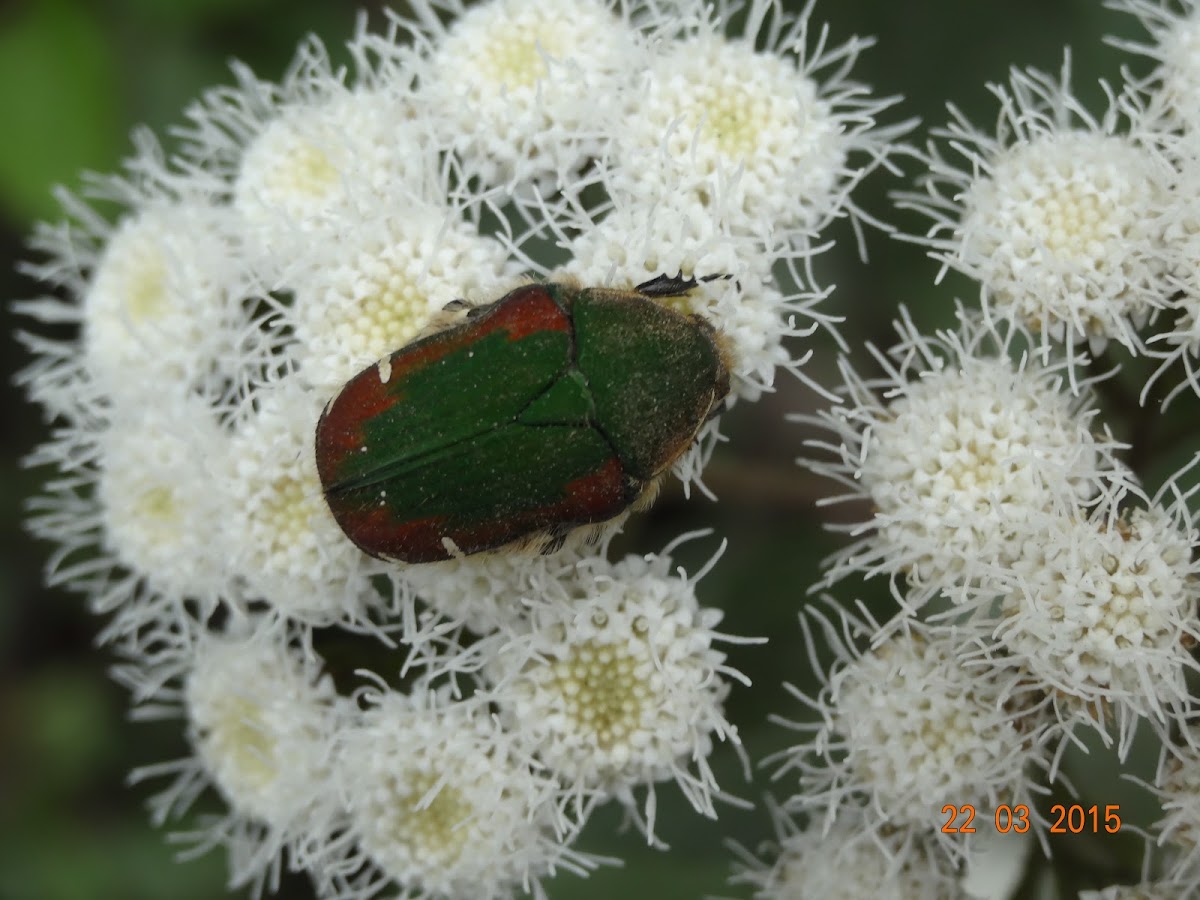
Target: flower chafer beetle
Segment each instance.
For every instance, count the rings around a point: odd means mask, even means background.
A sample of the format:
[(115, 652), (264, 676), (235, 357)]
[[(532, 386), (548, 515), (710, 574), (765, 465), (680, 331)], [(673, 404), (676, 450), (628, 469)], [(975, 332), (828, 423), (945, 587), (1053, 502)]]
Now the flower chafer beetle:
[(692, 444), (700, 428), (723, 407), (729, 388), (729, 364), (719, 335), (704, 318), (672, 311), (655, 299), (683, 295), (697, 286), (697, 280), (663, 275), (627, 291), (580, 286), (564, 281), (527, 284), (482, 307), (456, 301), (449, 309), (467, 311), (458, 323), (416, 340), (354, 376), (325, 408), (316, 430), (316, 465), (330, 511), (347, 536), (368, 555), (412, 563), (436, 561), (522, 543), (548, 552), (577, 527), (597, 525), (652, 502), (664, 473)]

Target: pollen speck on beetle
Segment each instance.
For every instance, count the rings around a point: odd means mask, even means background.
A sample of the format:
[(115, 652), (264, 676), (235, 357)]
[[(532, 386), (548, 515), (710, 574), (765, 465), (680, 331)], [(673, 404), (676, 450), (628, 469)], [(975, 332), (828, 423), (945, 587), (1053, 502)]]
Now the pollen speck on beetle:
[(392, 366), (390, 357), (385, 357), (377, 363), (378, 374), (381, 384), (387, 384), (390, 380), (392, 372)]

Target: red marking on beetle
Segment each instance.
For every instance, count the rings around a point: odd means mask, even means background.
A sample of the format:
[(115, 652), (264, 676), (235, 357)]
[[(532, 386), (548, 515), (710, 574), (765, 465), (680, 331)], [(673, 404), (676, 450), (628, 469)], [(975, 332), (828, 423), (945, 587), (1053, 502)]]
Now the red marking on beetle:
[(568, 333), (572, 330), (572, 323), (569, 317), (543, 285), (532, 284), (515, 290), (499, 305), (478, 320), (480, 328), (476, 335), (480, 336), (502, 330), (508, 331), (509, 340), (519, 340), (535, 333), (553, 331)]
[(379, 363), (372, 364), (352, 378), (326, 408), (317, 426), (316, 443), (319, 472), (324, 483), (335, 480), (341, 464), (347, 456), (361, 451), (366, 442), (363, 425), (404, 399), (404, 393), (397, 388), (407, 375), (437, 363), (451, 354), (467, 348), (489, 334), (505, 332), (511, 342), (540, 332), (569, 332), (572, 326), (569, 318), (545, 287), (535, 284), (516, 289), (504, 300), (477, 318), (424, 338), (391, 354), (383, 365), (389, 376), (386, 382), (381, 380)]
[[(388, 385), (416, 370), (427, 367), (460, 350), (467, 349), (482, 338), (497, 332), (507, 332), (509, 340), (518, 340), (539, 332), (571, 332), (572, 321), (542, 285), (529, 285), (515, 290), (475, 319), (456, 325), (414, 343), (392, 354), (389, 360), (391, 367)], [(355, 378), (377, 370), (377, 366), (373, 366)]]
[(571, 510), (584, 517), (581, 522), (599, 522), (616, 516), (637, 496), (631, 497), (624, 467), (616, 457), (611, 457), (598, 469), (567, 483), (565, 500), (556, 508), (568, 516)]
[(317, 426), (316, 441), (318, 462), (324, 457), (333, 456), (334, 466), (349, 453), (357, 452), (365, 442), (362, 425), (392, 407), (399, 399), (398, 395), (384, 390), (378, 379), (377, 364), (361, 372), (345, 385), (341, 391), (325, 409)]
[(362, 549), (372, 555), (403, 560), (409, 562), (429, 562), (449, 558), (442, 543), (441, 537), (445, 531), (446, 516), (437, 516), (405, 521), (397, 519), (389, 507), (374, 504), (370, 507), (345, 510), (337, 517), (338, 523), (346, 534)]
[(336, 481), (342, 465), (349, 456), (362, 452), (367, 442), (363, 425), (399, 402), (399, 396), (381, 389), (376, 366), (372, 366), (353, 378), (326, 407), (317, 425), (315, 439), (315, 451), (318, 473), (323, 484), (328, 485)]

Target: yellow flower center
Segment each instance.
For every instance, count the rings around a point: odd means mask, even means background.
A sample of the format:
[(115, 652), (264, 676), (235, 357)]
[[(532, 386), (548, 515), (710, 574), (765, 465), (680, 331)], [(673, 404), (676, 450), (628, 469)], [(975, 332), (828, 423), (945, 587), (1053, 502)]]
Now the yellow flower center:
[(162, 317), (168, 311), (166, 266), (160, 254), (156, 252), (143, 252), (129, 274), (125, 307), (130, 319), (136, 324)]
[(394, 836), (397, 842), (409, 846), (414, 856), (424, 867), (453, 866), (466, 849), (471, 830), (463, 825), (474, 815), (474, 808), (459, 790), (447, 784), (443, 785), (425, 807), (417, 807), (438, 779), (432, 772), (414, 776), (404, 790), (394, 783), (391, 787), (394, 803), (390, 814)]
[(771, 114), (765, 98), (754, 96), (743, 89), (735, 87), (715, 88), (705, 103), (704, 135), (714, 142), (722, 154), (730, 158), (739, 159), (753, 155), (758, 148), (761, 123)]
[(310, 523), (319, 510), (316, 499), (305, 483), (296, 477), (284, 476), (274, 481), (266, 495), (260, 515), (271, 541), (269, 553), (278, 556), (287, 554), (290, 548), (303, 543), (310, 528)]
[(494, 81), (498, 89), (509, 89), (531, 87), (550, 73), (544, 56), (559, 57), (557, 36), (552, 30), (546, 29), (544, 33), (527, 30), (524, 26), (519, 30), (501, 32), (491, 44), (483, 68)]
[(282, 196), (301, 194), (318, 197), (328, 192), (338, 180), (338, 170), (325, 153), (319, 148), (308, 142), (297, 140), (288, 150), (284, 161), (266, 175), (265, 183), (272, 193)]
[(552, 682), (568, 715), (580, 729), (592, 733), (602, 750), (608, 750), (625, 741), (640, 727), (648, 699), (649, 691), (639, 671), (639, 660), (619, 645), (589, 641), (575, 647), (570, 657), (552, 663)]
[(173, 524), (179, 519), (179, 512), (175, 492), (168, 486), (160, 485), (145, 490), (138, 498), (135, 505), (137, 515), (141, 518), (154, 520), (156, 525)]
[(270, 784), (277, 776), (275, 746), (262, 722), (262, 710), (259, 705), (241, 696), (229, 695), (220, 700), (215, 720), (207, 736), (207, 742), (214, 758), (232, 766), (243, 785), (255, 788), (262, 788)]

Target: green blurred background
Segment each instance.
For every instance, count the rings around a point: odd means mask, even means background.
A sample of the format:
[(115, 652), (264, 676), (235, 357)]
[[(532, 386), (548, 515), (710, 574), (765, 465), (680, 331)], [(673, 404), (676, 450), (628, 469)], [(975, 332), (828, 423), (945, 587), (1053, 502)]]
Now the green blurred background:
[[(49, 550), (22, 533), (22, 507), (45, 476), (19, 463), (47, 433), (47, 424), (10, 381), (29, 360), (11, 335), (22, 324), (4, 306), (0, 523), (0, 900), (75, 900), (222, 897), (225, 861), (215, 855), (177, 864), (163, 834), (151, 829), (142, 806), (150, 788), (124, 785), (131, 767), (185, 754), (179, 729), (130, 724), (122, 692), (105, 676), (110, 659), (91, 644), (99, 624), (86, 614), (81, 597), (41, 587), (41, 571)], [(39, 288), (14, 272), (33, 221), (57, 217), (51, 185), (77, 186), (81, 170), (110, 171), (129, 150), (129, 129), (142, 122), (163, 134), (200, 89), (229, 81), (227, 61), (239, 57), (265, 78), (278, 78), (300, 38), (313, 31), (337, 48), (351, 33), (358, 5), (334, 0), (0, 0), (0, 158), (0, 295), (11, 299), (35, 296)], [(818, 402), (812, 393), (783, 375), (777, 393), (729, 415), (725, 431), (731, 438), (708, 476), (721, 502), (670, 494), (630, 528), (624, 547), (653, 551), (687, 528), (715, 527), (717, 536), (681, 550), (681, 560), (694, 571), (726, 535), (729, 551), (700, 587), (702, 601), (727, 610), (723, 629), (738, 635), (770, 635), (768, 646), (730, 646), (730, 662), (753, 679), (754, 688), (735, 687), (727, 709), (755, 761), (789, 743), (789, 733), (765, 721), (770, 713), (799, 716), (801, 707), (782, 690), (782, 682), (812, 683), (794, 620), (822, 559), (839, 541), (824, 532), (813, 501), (828, 489), (792, 465), (805, 435), (800, 427), (783, 422), (784, 413), (810, 409)], [(1097, 106), (1099, 76), (1116, 80), (1121, 64), (1146, 65), (1102, 44), (1104, 34), (1137, 35), (1134, 19), (1104, 10), (1096, 0), (828, 0), (817, 7), (839, 41), (855, 33), (881, 36), (854, 71), (880, 94), (903, 94), (906, 100), (892, 119), (914, 115), (938, 125), (950, 100), (989, 128), (996, 109), (983, 83), (1005, 79), (1012, 65), (1057, 69), (1066, 42), (1074, 49), (1077, 90)], [(567, 875), (548, 886), (552, 898), (749, 896), (747, 888), (726, 886), (730, 858), (723, 839), (754, 846), (772, 834), (766, 812), (725, 807), (717, 823), (693, 815), (670, 784), (660, 791), (660, 834), (673, 848), (668, 854), (649, 851), (634, 830), (618, 834), (619, 815), (599, 815), (585, 837), (584, 848), (623, 857), (625, 868), (603, 870), (585, 882)], [(858, 260), (848, 227), (831, 231), (839, 245), (819, 261), (822, 279), (838, 288), (824, 309), (848, 316), (843, 331), (861, 362), (864, 339), (887, 344), (896, 303), (907, 302), (923, 324), (948, 321), (953, 297), (974, 298), (974, 288), (957, 279), (933, 288), (934, 265), (917, 248), (870, 233), (868, 265)], [(1062, 853), (1102, 879), (1136, 875), (1134, 852), (1102, 852), (1079, 837)], [(891, 211), (885, 192), (902, 184), (885, 175), (873, 177), (856, 196), (861, 205), (912, 232), (926, 223)], [(725, 749), (715, 757), (723, 788), (757, 801), (769, 786), (767, 771), (745, 784), (735, 756)], [(1093, 769), (1089, 789), (1100, 803), (1124, 802), (1130, 788)], [(830, 385), (833, 355), (824, 345), (808, 372)], [(287, 879), (280, 896), (310, 897), (304, 880)], [(381, 4), (369, 4), (374, 22), (382, 22)]]

